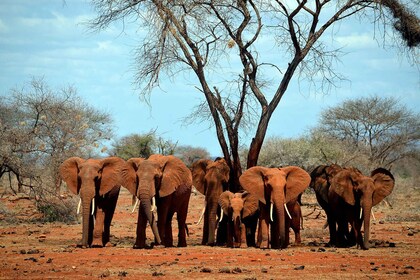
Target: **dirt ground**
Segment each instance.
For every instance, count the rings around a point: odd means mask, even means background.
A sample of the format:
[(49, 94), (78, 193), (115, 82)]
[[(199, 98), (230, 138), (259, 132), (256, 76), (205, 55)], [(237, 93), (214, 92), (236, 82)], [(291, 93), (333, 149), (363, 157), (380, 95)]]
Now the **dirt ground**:
[[(302, 279), (307, 277), (313, 279), (396, 279), (420, 279), (420, 261), (419, 214), (405, 216), (405, 212), (382, 204), (374, 208), (376, 221), (372, 221), (372, 249), (364, 251), (353, 248), (329, 248), (324, 246), (328, 239), (328, 230), (323, 228), (325, 217), (323, 211), (315, 207), (315, 199), (313, 195), (304, 195), (303, 201), (310, 204), (302, 207), (304, 218), (304, 229), (302, 233), (303, 246), (291, 246), (283, 250), (265, 250), (253, 248), (232, 249), (228, 248), (201, 246), (202, 225), (195, 225), (203, 205), (204, 197), (198, 194), (191, 196), (188, 220), (189, 229), (188, 248), (156, 248), (148, 250), (135, 250), (131, 248), (134, 243), (137, 213), (131, 213), (131, 197), (125, 189), (121, 192), (111, 230), (112, 240), (116, 247), (83, 249), (75, 247), (81, 236), (81, 224), (48, 223), (44, 224), (31, 222), (6, 223), (4, 217), (11, 214), (22, 218), (36, 216), (35, 209), (32, 202), (26, 197), (4, 196), (0, 201), (0, 279), (88, 279), (97, 278), (120, 279), (153, 279), (157, 278), (180, 279)], [(152, 235), (150, 229), (147, 234), (150, 243)], [(177, 230), (175, 221), (173, 230)], [(295, 238), (291, 232), (291, 240)]]

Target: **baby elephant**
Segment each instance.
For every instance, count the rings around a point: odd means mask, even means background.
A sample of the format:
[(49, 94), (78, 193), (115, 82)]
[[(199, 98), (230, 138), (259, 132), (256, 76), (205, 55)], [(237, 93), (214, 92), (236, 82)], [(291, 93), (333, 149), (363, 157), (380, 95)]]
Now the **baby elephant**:
[(219, 204), (223, 212), (223, 216), (228, 219), (227, 236), (227, 247), (237, 247), (255, 246), (255, 234), (259, 213), (259, 202), (257, 197), (247, 192), (237, 193), (233, 193), (229, 191), (224, 191), (219, 198)]

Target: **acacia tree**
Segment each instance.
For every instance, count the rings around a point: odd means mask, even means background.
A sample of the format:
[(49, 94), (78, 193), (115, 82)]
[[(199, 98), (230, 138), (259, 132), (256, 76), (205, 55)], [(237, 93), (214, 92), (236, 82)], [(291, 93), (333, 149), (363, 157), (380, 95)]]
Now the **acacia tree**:
[(0, 102), (1, 111), (0, 116), (0, 169), (3, 173), (7, 172), (16, 175), (19, 185), (25, 184), (23, 179), (29, 179), (30, 183), (25, 185), (32, 188), (37, 180), (37, 192), (46, 191), (42, 186), (41, 177), (54, 179), (55, 190), (58, 194), (61, 181), (58, 175), (58, 168), (64, 159), (71, 156), (91, 156), (102, 141), (109, 140), (112, 135), (110, 116), (91, 107), (81, 100), (74, 87), (64, 87), (58, 90), (51, 89), (42, 78), (33, 78), (28, 84), (21, 88), (15, 88), (11, 90), (8, 96), (3, 96)]
[(412, 112), (402, 105), (394, 98), (381, 98), (377, 96), (359, 98), (352, 100), (348, 100), (334, 107), (329, 108), (322, 113), (319, 128), (325, 134), (346, 143), (346, 148), (367, 156), (371, 168), (379, 166), (390, 168), (393, 163), (403, 158), (415, 154), (418, 147), (420, 136), (420, 115)]
[[(247, 159), (247, 168), (257, 165), (259, 155), (271, 117), (286, 91), (293, 76), (298, 73), (311, 79), (315, 73), (321, 76), (320, 85), (329, 85), (341, 77), (332, 70), (331, 64), (337, 53), (326, 46), (321, 39), (325, 32), (336, 23), (354, 15), (373, 15), (375, 20), (382, 19), (396, 27), (409, 47), (416, 47), (420, 39), (419, 19), (397, 0), (349, 0), (345, 1), (313, 0), (280, 1), (228, 0), (91, 0), (98, 16), (90, 22), (90, 27), (99, 30), (106, 28), (112, 22), (121, 20), (125, 23), (136, 21), (140, 24), (140, 30), (145, 32), (137, 52), (137, 82), (145, 88), (140, 94), (147, 97), (152, 89), (158, 86), (163, 75), (174, 76), (183, 70), (192, 71), (199, 82), (197, 88), (205, 97), (204, 104), (199, 104), (200, 112), (207, 111), (208, 117), (215, 126), (218, 140), (224, 156), (232, 171), (233, 191), (238, 185), (238, 179), (241, 173), (241, 165), (238, 150), (243, 129), (248, 134), (253, 133)], [(274, 45), (268, 46), (271, 39)], [(255, 130), (251, 132), (249, 125)]]

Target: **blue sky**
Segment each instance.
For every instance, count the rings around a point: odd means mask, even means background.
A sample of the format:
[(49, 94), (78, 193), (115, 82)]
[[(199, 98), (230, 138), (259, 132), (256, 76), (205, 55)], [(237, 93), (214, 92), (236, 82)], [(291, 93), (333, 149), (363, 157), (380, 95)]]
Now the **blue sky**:
[[(1, 0), (0, 5), (0, 95), (7, 95), (11, 88), (22, 86), (33, 77), (43, 77), (51, 87), (58, 88), (68, 85), (74, 85), (87, 103), (111, 114), (114, 120), (116, 136), (120, 137), (133, 133), (145, 133), (156, 128), (158, 134), (179, 144), (205, 147), (213, 155), (220, 155), (220, 149), (213, 129), (209, 129), (209, 123), (184, 125), (181, 120), (203, 99), (202, 94), (196, 91), (191, 78), (185, 80), (183, 75), (179, 79), (162, 82), (162, 87), (154, 91), (151, 98), (151, 106), (141, 102), (136, 88), (133, 84), (135, 74), (134, 69), (133, 51), (137, 43), (135, 33), (123, 33), (121, 26), (115, 25), (100, 33), (92, 33), (81, 23), (94, 16), (88, 0), (39, 0), (35, 1), (19, 0)], [(348, 81), (340, 83), (339, 87), (326, 95), (318, 93), (308, 92), (308, 86), (303, 83), (297, 86), (297, 79), (293, 79), (290, 88), (283, 98), (269, 126), (268, 136), (295, 137), (301, 135), (316, 124), (322, 110), (351, 97), (375, 95), (396, 97), (411, 110), (420, 113), (420, 77), (418, 65), (413, 66), (399, 50), (394, 48), (384, 48), (373, 38), (379, 36), (370, 24), (353, 22), (342, 23), (336, 31), (335, 44), (342, 47), (345, 54), (336, 68)], [(249, 138), (245, 137), (243, 144), (248, 145)]]

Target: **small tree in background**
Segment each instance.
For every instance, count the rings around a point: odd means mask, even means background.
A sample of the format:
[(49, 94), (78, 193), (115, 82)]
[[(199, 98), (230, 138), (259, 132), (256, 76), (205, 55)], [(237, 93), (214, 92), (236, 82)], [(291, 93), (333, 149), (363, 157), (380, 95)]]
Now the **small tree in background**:
[(322, 113), (319, 126), (319, 131), (331, 138), (339, 140), (343, 143), (343, 149), (351, 152), (356, 155), (363, 155), (367, 158), (368, 170), (380, 166), (390, 169), (395, 162), (409, 156), (413, 155), (419, 143), (420, 135), (420, 115), (412, 112), (402, 105), (394, 98), (382, 98), (374, 96), (372, 97), (364, 97), (352, 100), (348, 100), (334, 107), (329, 108)]
[(153, 154), (157, 154), (170, 155), (174, 154), (177, 148), (177, 144), (170, 140), (167, 140), (160, 136), (157, 136), (156, 131), (150, 131), (149, 133), (141, 134), (131, 134), (115, 141), (112, 145), (112, 149), (108, 153), (112, 156), (117, 156), (122, 158), (126, 160), (130, 158), (138, 158), (136, 157), (147, 158)]
[(192, 165), (193, 162), (199, 159), (208, 159), (211, 157), (210, 154), (205, 148), (188, 146), (180, 146), (176, 148), (175, 155), (181, 159), (188, 167)]
[(71, 156), (90, 157), (98, 154), (102, 141), (109, 140), (112, 135), (110, 116), (88, 105), (78, 96), (75, 88), (70, 86), (59, 89), (51, 89), (42, 78), (33, 78), (29, 83), (21, 88), (12, 89), (9, 95), (3, 96), (0, 101), (0, 177), (5, 174), (13, 174), (17, 180), (18, 187), (17, 191), (22, 192), (26, 186), (39, 201), (43, 200), (60, 193), (61, 180), (58, 175), (58, 168), (62, 161)]

